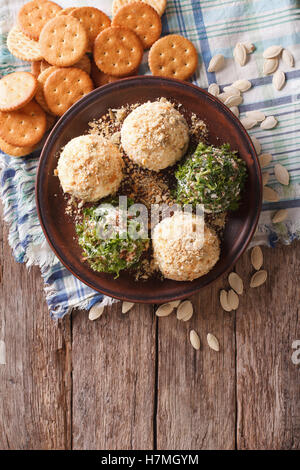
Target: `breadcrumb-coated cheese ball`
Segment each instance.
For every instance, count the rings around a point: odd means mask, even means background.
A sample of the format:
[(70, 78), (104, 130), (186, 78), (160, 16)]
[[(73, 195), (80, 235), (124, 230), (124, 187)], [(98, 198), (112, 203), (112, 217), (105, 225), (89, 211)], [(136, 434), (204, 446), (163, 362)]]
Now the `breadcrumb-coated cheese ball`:
[(201, 229), (204, 223), (200, 217), (191, 214), (175, 213), (173, 217), (169, 217), (164, 219), (154, 228), (152, 241), (153, 245), (154, 260), (165, 278), (180, 281), (191, 281), (207, 274), (219, 260), (220, 254), (220, 242), (215, 232), (206, 225)]
[(115, 193), (118, 189), (122, 179), (123, 158), (117, 147), (100, 135), (84, 135), (72, 139), (64, 148), (60, 155), (57, 168), (57, 174), (64, 192), (73, 196), (86, 202), (93, 202)]
[(189, 142), (189, 130), (188, 125), (184, 117), (166, 100), (153, 102), (148, 102), (138, 107), (128, 115), (123, 124), (121, 131), (121, 141), (124, 151), (133, 162), (143, 167), (157, 172), (174, 164), (183, 157), (187, 150)]

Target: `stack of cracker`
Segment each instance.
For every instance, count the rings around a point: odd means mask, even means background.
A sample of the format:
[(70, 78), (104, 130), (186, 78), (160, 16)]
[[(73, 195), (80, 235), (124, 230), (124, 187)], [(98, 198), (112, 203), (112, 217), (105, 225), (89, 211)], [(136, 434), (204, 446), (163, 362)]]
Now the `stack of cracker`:
[(7, 46), (12, 54), (20, 59), (31, 62), (31, 72), (17, 72), (7, 75), (0, 80), (0, 147), (4, 152), (14, 156), (24, 156), (32, 152), (48, 129), (54, 124), (57, 116), (61, 116), (76, 102), (95, 88), (128, 76), (136, 75), (143, 56), (144, 50), (149, 49), (149, 65), (152, 73), (156, 75), (186, 80), (195, 72), (199, 55), (190, 41), (179, 35), (169, 35), (160, 39), (162, 28), (161, 17), (166, 7), (166, 0), (114, 0), (112, 21), (105, 13), (94, 7), (72, 7), (64, 9), (50, 0), (32, 0), (24, 5), (19, 11), (17, 25), (8, 33)]

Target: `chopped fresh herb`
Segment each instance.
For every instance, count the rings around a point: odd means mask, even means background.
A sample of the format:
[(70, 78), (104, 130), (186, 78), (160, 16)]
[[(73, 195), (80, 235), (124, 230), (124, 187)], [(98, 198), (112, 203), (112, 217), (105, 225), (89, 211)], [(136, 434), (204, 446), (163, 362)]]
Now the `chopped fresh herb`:
[(178, 204), (203, 204), (205, 211), (209, 213), (230, 210), (235, 210), (238, 208), (241, 192), (244, 186), (247, 175), (245, 162), (237, 156), (237, 152), (231, 150), (229, 144), (224, 144), (219, 148), (199, 143), (195, 152), (190, 156), (180, 165), (175, 173), (177, 181), (176, 195)]

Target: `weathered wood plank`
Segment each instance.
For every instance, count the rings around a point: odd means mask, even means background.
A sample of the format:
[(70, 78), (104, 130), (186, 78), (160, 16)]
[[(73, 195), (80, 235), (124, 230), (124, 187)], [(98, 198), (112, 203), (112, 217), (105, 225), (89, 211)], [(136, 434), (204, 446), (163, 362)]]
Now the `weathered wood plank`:
[[(264, 249), (264, 268), (269, 272), (269, 278), (266, 284), (256, 289), (248, 289), (241, 299), (240, 307), (237, 313), (237, 401), (238, 405), (237, 436), (238, 449), (300, 449), (300, 392), (299, 367), (291, 362), (293, 340), (300, 339), (300, 291), (299, 287), (300, 271), (299, 255), (300, 243), (295, 243), (289, 247), (279, 247), (275, 249)], [(247, 253), (238, 265), (238, 270), (244, 279), (249, 281), (251, 269), (249, 255)]]
[[(157, 449), (180, 449), (184, 450), (195, 449), (234, 449), (235, 445), (235, 346), (234, 315), (223, 312), (219, 305), (219, 291), (224, 284), (225, 280), (219, 280), (214, 285), (203, 290), (193, 300), (195, 311), (193, 318), (186, 323), (177, 320), (174, 313), (171, 317), (159, 319), (158, 405), (157, 412)], [(221, 348), (219, 354), (208, 347), (206, 339), (207, 333), (214, 333), (219, 340)], [(201, 350), (195, 351), (192, 347), (189, 340), (189, 333), (190, 329), (195, 329), (199, 334), (201, 341)]]
[(137, 305), (126, 315), (121, 314), (121, 305), (116, 303), (113, 307), (107, 308), (101, 318), (94, 322), (88, 321), (86, 313), (81, 312), (74, 315), (72, 332), (73, 382), (73, 449), (153, 449), (153, 422), (155, 387), (155, 349), (156, 321), (152, 313), (152, 307), (148, 306)]
[(6, 343), (6, 364), (0, 364), (0, 449), (69, 449), (71, 444), (70, 400), (71, 396), (70, 341), (70, 319), (57, 325), (51, 320), (45, 303), (40, 274), (38, 269), (32, 269), (29, 273), (24, 265), (17, 264), (14, 260), (7, 242), (7, 228), (5, 227), (2, 234), (0, 227), (0, 259), (1, 273), (0, 296), (0, 339)]

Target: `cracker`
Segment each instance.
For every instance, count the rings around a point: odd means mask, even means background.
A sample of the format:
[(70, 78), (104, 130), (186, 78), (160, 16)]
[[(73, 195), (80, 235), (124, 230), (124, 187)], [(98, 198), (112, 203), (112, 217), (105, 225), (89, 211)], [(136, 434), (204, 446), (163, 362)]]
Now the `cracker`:
[(8, 143), (0, 137), (0, 149), (5, 153), (11, 156), (17, 157), (21, 157), (26, 156), (33, 152), (34, 151), (36, 147), (34, 146), (29, 147), (25, 147), (15, 146)]
[(77, 19), (78, 19), (87, 32), (89, 43), (89, 47), (93, 47), (94, 42), (98, 34), (105, 29), (111, 25), (111, 21), (109, 17), (99, 9), (92, 7), (80, 7), (74, 9), (70, 14)]
[(11, 111), (19, 109), (23, 107), (30, 101), (31, 101), (35, 94), (38, 86), (37, 79), (31, 73), (27, 72), (15, 72), (4, 76), (0, 81), (0, 111)]
[(51, 63), (50, 65), (47, 61), (43, 60), (42, 60), (40, 64), (40, 71), (41, 73), (48, 68), (51, 67)]
[(128, 28), (120, 27), (110, 27), (101, 32), (97, 37), (94, 44), (94, 59), (97, 66), (101, 71), (107, 74), (120, 77), (129, 75), (138, 68), (142, 60), (143, 54), (143, 46), (140, 40), (136, 34)]
[(38, 42), (28, 38), (16, 25), (10, 31), (7, 38), (7, 47), (11, 54), (20, 59), (26, 61), (40, 61), (44, 58), (41, 53), (39, 44)]
[(18, 16), (18, 25), (25, 35), (34, 40), (38, 40), (41, 31), (43, 27), (51, 18), (55, 17), (62, 8), (55, 3), (47, 0), (33, 0), (24, 4), (19, 11)]
[(106, 84), (114, 82), (120, 79), (118, 78), (120, 77), (116, 77), (103, 73), (105, 72), (100, 71), (94, 61), (92, 61), (91, 68), (91, 76), (95, 86), (97, 88)]
[(134, 31), (139, 37), (143, 44), (144, 49), (150, 48), (160, 37), (162, 29), (162, 25), (160, 17), (156, 11), (150, 6), (143, 2), (134, 2), (121, 8), (114, 17), (112, 22), (112, 26), (124, 26)]
[(149, 55), (149, 66), (153, 75), (184, 80), (187, 80), (196, 70), (198, 62), (198, 54), (193, 44), (187, 39), (180, 35), (173, 34), (164, 37), (160, 39), (151, 47)]
[(76, 7), (68, 7), (64, 9), (62, 9), (62, 10), (58, 12), (58, 16), (65, 15), (69, 15), (72, 11), (76, 9)]
[(63, 68), (57, 70), (50, 74), (45, 83), (44, 88), (44, 94), (49, 108), (55, 115), (60, 116), (64, 114), (74, 103), (93, 90), (93, 84), (91, 79), (87, 73), (80, 69), (76, 68)]
[(38, 103), (47, 114), (52, 114), (47, 104), (44, 94), (44, 85), (47, 79), (54, 71), (58, 70), (58, 67), (52, 66), (50, 66), (41, 73), (38, 78), (38, 88), (36, 93), (35, 98)]
[(23, 108), (16, 111), (6, 112), (0, 112), (0, 136), (8, 143), (14, 146), (23, 146), (27, 147), (35, 145), (42, 137), (46, 128), (46, 117), (45, 113), (39, 105), (34, 100), (26, 104)]
[(31, 62), (31, 73), (37, 78), (39, 75), (41, 71), (41, 65), (42, 61), (37, 61), (35, 62)]
[[(167, 2), (167, 0), (143, 0), (143, 2), (149, 5), (155, 9), (160, 16), (162, 16), (166, 8)], [(112, 6), (112, 15), (115, 16), (119, 9), (126, 5), (137, 1), (142, 1), (140, 0), (114, 0)]]
[(88, 43), (88, 38), (85, 29), (77, 19), (69, 15), (66, 16), (62, 15), (51, 19), (43, 28), (41, 32), (39, 41), (41, 52), (45, 60), (52, 65), (63, 66), (70, 66), (74, 64), (82, 58), (87, 49)]

